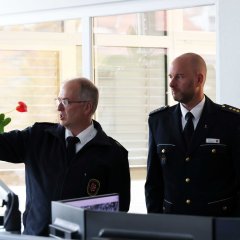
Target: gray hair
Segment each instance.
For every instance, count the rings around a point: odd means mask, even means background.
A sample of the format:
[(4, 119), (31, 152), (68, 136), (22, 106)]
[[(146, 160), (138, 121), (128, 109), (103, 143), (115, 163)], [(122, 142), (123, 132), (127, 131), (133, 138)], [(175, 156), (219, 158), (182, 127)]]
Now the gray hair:
[(99, 96), (99, 92), (98, 89), (89, 79), (81, 77), (82, 78), (75, 78), (69, 81), (71, 82), (75, 82), (79, 84), (79, 88), (80, 92), (79, 93), (80, 99), (83, 101), (91, 101), (93, 105), (93, 114), (96, 110), (98, 105)]

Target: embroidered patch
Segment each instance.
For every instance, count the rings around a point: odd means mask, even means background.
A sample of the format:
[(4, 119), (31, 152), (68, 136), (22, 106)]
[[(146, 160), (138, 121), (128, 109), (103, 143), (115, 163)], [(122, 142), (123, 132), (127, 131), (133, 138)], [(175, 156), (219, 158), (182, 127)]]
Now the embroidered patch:
[(87, 186), (87, 192), (89, 196), (92, 196), (97, 195), (100, 188), (100, 184), (99, 180), (95, 179), (90, 179)]

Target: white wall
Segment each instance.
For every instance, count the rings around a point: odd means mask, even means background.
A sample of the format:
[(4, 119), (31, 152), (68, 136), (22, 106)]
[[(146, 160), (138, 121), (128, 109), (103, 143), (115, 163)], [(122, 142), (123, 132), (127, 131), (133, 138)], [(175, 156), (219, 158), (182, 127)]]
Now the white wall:
[(235, 106), (240, 108), (240, 29), (239, 25), (240, 21), (240, 16), (239, 12), (240, 6), (240, 0), (218, 0), (217, 5), (218, 22), (217, 23), (217, 81), (217, 99), (219, 103), (224, 103)]

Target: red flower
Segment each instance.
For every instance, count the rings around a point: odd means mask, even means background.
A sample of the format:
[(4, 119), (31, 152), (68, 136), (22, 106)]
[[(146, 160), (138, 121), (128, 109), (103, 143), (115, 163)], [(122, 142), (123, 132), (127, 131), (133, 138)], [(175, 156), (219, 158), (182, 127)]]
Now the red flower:
[(20, 101), (18, 102), (18, 106), (14, 109), (8, 112), (4, 113), (0, 113), (0, 133), (3, 133), (4, 131), (5, 126), (6, 126), (11, 122), (11, 118), (10, 117), (6, 117), (5, 115), (12, 112), (16, 109), (19, 112), (27, 112), (27, 106), (24, 102)]
[(27, 106), (24, 102), (20, 101), (19, 100), (18, 105), (16, 108), (17, 111), (20, 112), (27, 112)]

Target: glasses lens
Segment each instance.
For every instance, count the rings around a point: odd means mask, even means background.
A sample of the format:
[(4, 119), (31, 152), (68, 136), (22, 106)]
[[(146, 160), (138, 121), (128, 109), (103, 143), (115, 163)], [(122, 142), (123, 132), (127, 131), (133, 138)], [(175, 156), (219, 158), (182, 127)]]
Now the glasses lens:
[(61, 100), (57, 98), (53, 99), (55, 100), (56, 107), (57, 106), (61, 103)]
[(69, 102), (68, 99), (66, 99), (56, 98), (55, 100), (56, 106), (59, 106), (61, 103), (64, 107), (68, 106)]
[(61, 99), (61, 101), (65, 108), (66, 107), (67, 107), (69, 103), (68, 99)]

